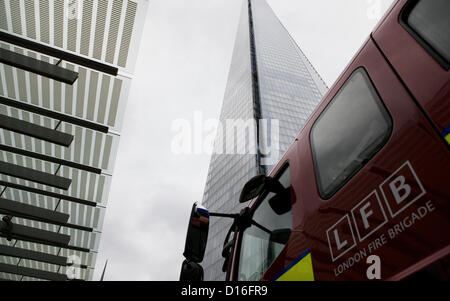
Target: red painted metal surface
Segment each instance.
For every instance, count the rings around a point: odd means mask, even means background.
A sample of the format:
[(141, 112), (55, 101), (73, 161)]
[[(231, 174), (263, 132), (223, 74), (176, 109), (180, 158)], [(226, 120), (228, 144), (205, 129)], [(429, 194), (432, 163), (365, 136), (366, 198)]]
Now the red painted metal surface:
[(399, 21), (400, 15), (404, 6), (409, 1), (405, 0), (399, 0), (393, 8), (388, 18), (381, 23), (373, 33), (373, 37), (408, 88), (423, 108), (440, 131), (450, 125), (450, 72), (443, 67), (405, 28)]

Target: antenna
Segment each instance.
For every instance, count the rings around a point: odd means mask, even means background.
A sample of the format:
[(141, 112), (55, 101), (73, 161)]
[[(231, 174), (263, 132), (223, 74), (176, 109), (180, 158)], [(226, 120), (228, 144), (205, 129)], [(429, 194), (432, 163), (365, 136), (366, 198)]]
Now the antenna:
[(105, 263), (105, 265), (101, 276), (100, 281), (104, 281), (104, 277), (108, 261), (108, 258)]

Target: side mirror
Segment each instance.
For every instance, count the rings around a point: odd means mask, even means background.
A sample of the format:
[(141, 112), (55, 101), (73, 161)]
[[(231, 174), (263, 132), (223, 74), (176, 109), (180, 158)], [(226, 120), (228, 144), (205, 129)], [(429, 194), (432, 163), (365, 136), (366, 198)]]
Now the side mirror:
[(285, 245), (288, 241), (291, 233), (291, 230), (289, 229), (279, 229), (271, 232), (270, 237), (270, 241), (273, 242)]
[(265, 190), (273, 192), (281, 192), (284, 188), (279, 181), (267, 176), (263, 175), (258, 175), (249, 180), (244, 186), (241, 192), (239, 200), (240, 203), (244, 203), (258, 196)]
[(270, 206), (274, 212), (278, 215), (282, 215), (290, 211), (291, 211), (292, 207), (291, 190), (290, 192), (291, 187), (288, 187), (283, 189), (283, 191), (276, 194), (268, 201)]
[(188, 260), (184, 260), (182, 264), (182, 266), (180, 276), (180, 281), (203, 281), (204, 272), (202, 266), (197, 263), (191, 261), (189, 262)]
[(191, 213), (188, 228), (185, 245), (185, 249), (183, 255), (191, 262), (198, 263), (202, 261), (204, 256), (208, 237), (209, 225), (209, 211), (204, 208), (196, 203), (194, 203)]

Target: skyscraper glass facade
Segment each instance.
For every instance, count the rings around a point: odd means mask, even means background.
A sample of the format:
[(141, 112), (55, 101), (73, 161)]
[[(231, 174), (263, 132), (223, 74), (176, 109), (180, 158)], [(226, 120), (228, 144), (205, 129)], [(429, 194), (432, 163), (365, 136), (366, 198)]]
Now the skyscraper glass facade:
[[(203, 197), (203, 205), (211, 211), (218, 212), (239, 212), (244, 205), (238, 203), (239, 195), (244, 184), (255, 175), (263, 173), (268, 174), (287, 149), (328, 88), (308, 60), (275, 15), (265, 0), (243, 0), (241, 14), (225, 93), (220, 118), (223, 125), (229, 120), (257, 120), (256, 127), (249, 127), (249, 131), (236, 132), (236, 143), (244, 141), (249, 150), (255, 144), (263, 153), (262, 157), (257, 153), (226, 153), (223, 146), (230, 142), (229, 136), (219, 133), (215, 142), (215, 151), (212, 155)], [(225, 218), (211, 218), (209, 237), (205, 258), (203, 262), (206, 280), (224, 280), (225, 276), (222, 270), (224, 260), (221, 256), (224, 239), (232, 221)], [(260, 119), (267, 121), (268, 128), (262, 128), (259, 123)], [(271, 130), (277, 125), (274, 120), (278, 121), (278, 131)], [(276, 156), (275, 160), (263, 160), (268, 157)]]
[[(257, 158), (255, 154), (227, 154), (221, 153), (223, 145), (223, 136), (216, 137), (214, 151), (211, 160), (204, 193), (203, 204), (206, 208), (219, 212), (231, 212), (237, 210), (238, 204), (235, 200), (239, 197), (240, 189), (249, 179), (257, 174)], [(251, 67), (251, 58), (249, 48), (248, 7), (246, 1), (243, 1), (242, 9), (231, 64), (220, 117), (221, 122), (238, 119), (246, 120), (254, 118)], [(229, 219), (213, 219), (209, 231), (209, 239), (205, 256), (203, 263), (205, 267), (205, 280), (221, 280), (221, 269), (223, 262), (220, 256), (225, 233), (232, 223)]]

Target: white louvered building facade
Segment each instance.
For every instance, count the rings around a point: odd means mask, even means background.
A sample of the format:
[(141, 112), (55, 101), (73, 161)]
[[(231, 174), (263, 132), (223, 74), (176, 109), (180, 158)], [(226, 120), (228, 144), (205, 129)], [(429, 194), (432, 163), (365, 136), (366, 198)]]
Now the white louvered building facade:
[[(8, 237), (5, 231), (0, 239), (0, 246), (12, 247), (6, 250), (24, 249), (82, 261), (73, 267), (30, 259), (35, 257), (17, 255), (0, 252), (0, 278), (7, 280), (54, 280), (53, 273), (64, 275), (69, 267), (80, 280), (92, 280), (118, 145), (120, 141), (120, 133), (148, 4), (148, 0), (0, 0), (0, 33), (45, 45), (81, 58), (100, 63), (117, 69), (117, 74), (112, 74), (32, 50), (19, 44), (0, 39), (0, 48), (55, 65), (79, 73), (76, 81), (71, 85), (4, 63), (0, 63), (0, 115), (6, 116), (71, 135), (73, 139), (69, 146), (63, 146), (12, 130), (6, 127), (0, 128), (0, 161), (70, 179), (71, 183), (67, 190), (14, 176), (0, 168), (0, 217), (11, 216), (13, 225), (20, 225), (71, 236), (67, 248)], [(22, 216), (1, 205), (3, 199), (70, 215), (66, 223), (45, 222), (38, 216)], [(60, 115), (88, 121), (95, 129), (61, 119)], [(32, 108), (40, 108), (61, 114), (55, 116), (42, 114)]]

